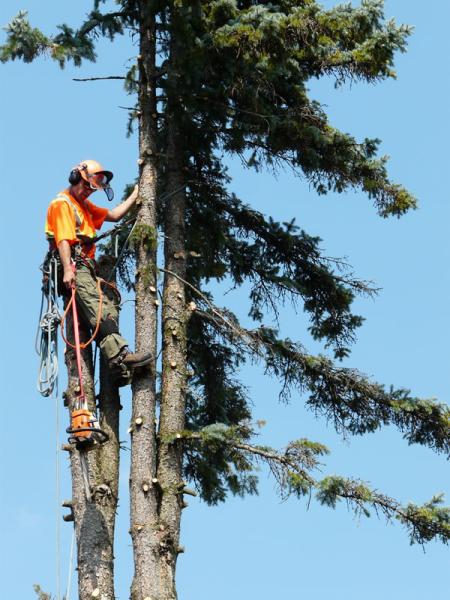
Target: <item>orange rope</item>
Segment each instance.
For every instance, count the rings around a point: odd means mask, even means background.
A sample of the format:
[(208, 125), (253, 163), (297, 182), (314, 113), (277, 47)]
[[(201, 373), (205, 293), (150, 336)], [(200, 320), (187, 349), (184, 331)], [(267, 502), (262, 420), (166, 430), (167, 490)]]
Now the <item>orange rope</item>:
[[(96, 324), (95, 328), (91, 337), (88, 341), (80, 344), (80, 348), (83, 350), (90, 345), (97, 335), (100, 324), (102, 313), (103, 300), (103, 296), (101, 286), (103, 279), (97, 278), (97, 287), (99, 298), (99, 306), (97, 315)], [(61, 319), (61, 334), (64, 341), (69, 347), (76, 350), (76, 346), (70, 343), (66, 338), (64, 334), (64, 325), (66, 318), (68, 312), (74, 300), (74, 296), (73, 295), (68, 303), (63, 315)]]

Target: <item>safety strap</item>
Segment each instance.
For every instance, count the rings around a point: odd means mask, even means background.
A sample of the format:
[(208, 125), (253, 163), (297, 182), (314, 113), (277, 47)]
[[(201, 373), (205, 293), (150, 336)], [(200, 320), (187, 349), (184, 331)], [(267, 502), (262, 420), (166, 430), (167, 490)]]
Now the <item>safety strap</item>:
[(65, 200), (72, 206), (74, 213), (77, 227), (80, 227), (82, 222), (81, 218), (78, 212), (78, 210), (75, 204), (69, 195), (63, 192), (62, 192), (58, 194), (56, 198), (66, 199)]
[(63, 192), (61, 192), (56, 196), (55, 200), (59, 200), (58, 199), (66, 201), (72, 208), (74, 213), (75, 220), (76, 226), (76, 231), (77, 235), (80, 234), (80, 229), (82, 222), (82, 220), (75, 204), (72, 200), (69, 195)]
[[(79, 333), (79, 324), (76, 300), (75, 301), (76, 288), (74, 284), (72, 286), (72, 302), (73, 322), (73, 326), (75, 342), (75, 349), (80, 391), (79, 392), (79, 408), (87, 408), (87, 404), (84, 392), (82, 372), (81, 361), (81, 349)], [(72, 264), (73, 270), (75, 274), (75, 266), (76, 265)]]

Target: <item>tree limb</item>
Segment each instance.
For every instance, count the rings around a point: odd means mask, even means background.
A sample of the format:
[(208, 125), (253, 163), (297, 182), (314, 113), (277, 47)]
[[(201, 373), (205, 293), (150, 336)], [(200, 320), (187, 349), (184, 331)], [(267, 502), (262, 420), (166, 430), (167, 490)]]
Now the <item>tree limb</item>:
[(411, 397), (408, 390), (391, 388), (388, 392), (382, 385), (370, 381), (368, 377), (354, 369), (336, 367), (331, 360), (323, 356), (313, 356), (305, 353), (302, 347), (288, 339), (278, 339), (273, 329), (261, 327), (254, 330), (244, 329), (232, 313), (219, 310), (197, 287), (185, 282), (206, 304), (209, 310), (196, 310), (196, 315), (210, 322), (233, 345), (241, 345), (242, 352), (246, 350), (261, 360), (265, 364), (266, 370), (283, 381), (282, 397), (288, 399), (293, 387), (310, 393), (307, 405), (317, 413), (331, 420), (339, 433), (357, 435), (373, 432), (383, 425), (394, 424), (409, 442), (421, 444), (450, 456), (450, 408), (431, 399)]
[(106, 80), (123, 80), (128, 79), (124, 76), (106, 76), (104, 77), (99, 77), (79, 78), (72, 78), (72, 81), (81, 82), (93, 81)]
[(357, 515), (370, 516), (370, 509), (380, 512), (390, 522), (394, 517), (405, 526), (409, 533), (411, 544), (418, 543), (423, 544), (434, 539), (438, 539), (447, 544), (450, 539), (450, 507), (441, 507), (443, 495), (435, 496), (421, 507), (410, 503), (404, 507), (396, 500), (371, 488), (361, 480), (332, 476), (317, 481), (304, 467), (305, 461), (313, 468), (319, 465), (316, 456), (328, 452), (323, 446), (306, 440), (299, 440), (288, 445), (284, 453), (268, 448), (240, 442), (236, 429), (217, 423), (198, 432), (187, 431), (179, 432), (175, 437), (182, 438), (187, 442), (199, 442), (203, 444), (224, 444), (264, 461), (268, 465), (278, 484), (280, 493), (284, 499), (293, 494), (300, 497), (316, 492), (316, 499), (323, 505), (335, 508), (339, 501), (345, 500), (349, 508)]

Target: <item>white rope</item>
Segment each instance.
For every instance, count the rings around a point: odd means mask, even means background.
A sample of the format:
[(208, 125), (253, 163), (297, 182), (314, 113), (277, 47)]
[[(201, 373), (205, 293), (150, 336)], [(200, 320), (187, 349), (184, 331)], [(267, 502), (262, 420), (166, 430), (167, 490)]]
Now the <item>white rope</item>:
[(68, 575), (66, 593), (64, 600), (70, 600), (71, 583), (73, 570), (73, 559), (75, 543), (75, 528), (73, 528), (73, 530), (71, 544)]
[(56, 479), (56, 580), (57, 600), (61, 600), (61, 580), (60, 576), (61, 570), (61, 507), (60, 480), (60, 457), (59, 444), (60, 422), (60, 411), (57, 390), (55, 396), (56, 428), (56, 444), (55, 453), (56, 467), (55, 471)]
[[(48, 288), (43, 292), (38, 327), (35, 344), (37, 353), (40, 355), (40, 361), (37, 385), (38, 392), (45, 397), (51, 396), (54, 388), (57, 384), (58, 372), (58, 343), (57, 330), (61, 317), (57, 304), (58, 291), (57, 286), (57, 262), (53, 257), (48, 263), (44, 263), (42, 270), (44, 274), (48, 277), (47, 284)], [(44, 315), (43, 313), (44, 296), (47, 296), (47, 309)]]

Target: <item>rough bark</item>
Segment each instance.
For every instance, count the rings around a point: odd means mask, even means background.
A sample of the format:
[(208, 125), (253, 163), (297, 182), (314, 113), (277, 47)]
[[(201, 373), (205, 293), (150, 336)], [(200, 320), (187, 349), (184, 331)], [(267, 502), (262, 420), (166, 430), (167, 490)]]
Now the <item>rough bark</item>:
[[(183, 499), (182, 463), (183, 457), (181, 441), (168, 442), (174, 433), (183, 429), (185, 421), (186, 368), (186, 305), (184, 280), (186, 271), (185, 224), (185, 192), (183, 188), (183, 146), (177, 123), (177, 118), (169, 102), (168, 145), (168, 165), (167, 170), (169, 198), (165, 207), (165, 229), (164, 258), (166, 271), (164, 279), (162, 325), (163, 346), (162, 361), (162, 384), (159, 435), (159, 455), (157, 475), (162, 491), (159, 513), (160, 527), (162, 531), (160, 572), (161, 590), (161, 598), (166, 600), (176, 599), (175, 573), (177, 557), (180, 550), (180, 524)], [(171, 66), (176, 78), (176, 49), (172, 43)]]
[(156, 233), (157, 229), (156, 212), (156, 120), (155, 83), (155, 18), (150, 4), (143, 0), (139, 2), (140, 18), (139, 99), (140, 118), (139, 123), (139, 190), (141, 205), (139, 210), (133, 243), (136, 250), (137, 265), (135, 290), (136, 296), (135, 329), (137, 351), (150, 351), (154, 357), (151, 368), (135, 374), (133, 382), (133, 401), (131, 431), (130, 514), (135, 569), (131, 591), (131, 600), (159, 599), (158, 567), (159, 561), (159, 551), (157, 505), (159, 492), (155, 479), (156, 467), (156, 384), (155, 380), (156, 366), (157, 310), (156, 281)]
[[(111, 540), (109, 561), (111, 562), (111, 577), (114, 577), (114, 536), (116, 515), (118, 502), (119, 484), (120, 451), (119, 434), (119, 414), (121, 409), (119, 391), (109, 370), (107, 362), (100, 354), (100, 382), (98, 400), (100, 423), (100, 428), (108, 435), (109, 439), (107, 443), (101, 445), (94, 456), (101, 484), (94, 490), (95, 500), (102, 508), (102, 512), (104, 516), (109, 538)], [(103, 256), (99, 261), (99, 273), (101, 277), (108, 278), (115, 261), (112, 257)], [(117, 300), (114, 293), (106, 287), (104, 292), (113, 302)]]
[[(111, 600), (115, 598), (114, 587), (113, 552), (115, 516), (117, 501), (118, 460), (118, 442), (117, 435), (118, 415), (117, 390), (103, 386), (102, 395), (102, 407), (105, 412), (101, 417), (101, 424), (110, 436), (110, 441), (102, 446), (96, 445), (90, 450), (81, 451), (87, 459), (91, 492), (91, 501), (87, 501), (80, 460), (80, 451), (71, 445), (70, 457), (72, 477), (72, 507), (77, 545), (77, 563), (79, 600), (89, 600), (93, 597)], [(82, 354), (83, 386), (90, 410), (95, 410), (95, 392), (93, 374), (92, 351), (90, 345)], [(71, 413), (79, 386), (75, 352), (71, 348), (67, 348), (65, 358), (68, 371), (68, 386), (66, 398)], [(80, 341), (88, 339), (89, 333), (81, 324), (80, 329)], [(67, 325), (69, 333), (74, 330), (70, 316)], [(73, 344), (73, 337), (70, 333), (68, 340)]]

